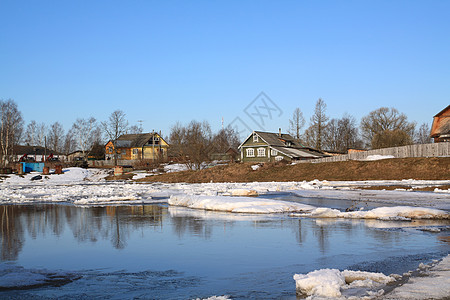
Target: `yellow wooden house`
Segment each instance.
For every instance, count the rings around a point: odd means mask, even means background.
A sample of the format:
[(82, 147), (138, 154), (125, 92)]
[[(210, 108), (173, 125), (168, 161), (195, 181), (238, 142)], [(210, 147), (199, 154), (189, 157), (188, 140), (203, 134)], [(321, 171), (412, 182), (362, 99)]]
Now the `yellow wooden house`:
[(135, 134), (128, 134), (120, 136), (117, 140), (108, 142), (105, 147), (105, 152), (106, 160), (114, 160), (114, 156), (117, 155), (117, 159), (122, 160), (150, 160), (167, 161), (169, 144), (156, 132), (151, 133)]

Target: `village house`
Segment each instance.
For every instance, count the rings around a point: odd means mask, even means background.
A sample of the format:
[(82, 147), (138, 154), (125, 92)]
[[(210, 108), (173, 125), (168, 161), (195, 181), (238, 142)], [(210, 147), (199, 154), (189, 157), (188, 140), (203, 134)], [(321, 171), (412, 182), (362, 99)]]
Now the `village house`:
[(56, 161), (66, 161), (66, 156), (60, 153), (41, 146), (16, 145), (13, 149), (16, 161), (22, 161), (20, 162), (26, 161), (33, 162)]
[(239, 147), (241, 154), (241, 162), (271, 162), (283, 160), (291, 161), (294, 160), (303, 160), (320, 158), (328, 156), (320, 151), (307, 147), (302, 146), (298, 141), (288, 134), (284, 134), (280, 131), (278, 134), (268, 132), (254, 131), (249, 135)]
[(430, 134), (431, 138), (433, 138), (435, 143), (440, 142), (450, 142), (450, 105), (447, 106), (447, 107), (440, 112), (434, 116), (431, 132)]
[(152, 131), (152, 133), (134, 134), (127, 134), (120, 136), (117, 140), (108, 142), (105, 147), (105, 160), (114, 160), (114, 155), (117, 155), (117, 159), (122, 160), (154, 160), (167, 161), (169, 144), (157, 133)]

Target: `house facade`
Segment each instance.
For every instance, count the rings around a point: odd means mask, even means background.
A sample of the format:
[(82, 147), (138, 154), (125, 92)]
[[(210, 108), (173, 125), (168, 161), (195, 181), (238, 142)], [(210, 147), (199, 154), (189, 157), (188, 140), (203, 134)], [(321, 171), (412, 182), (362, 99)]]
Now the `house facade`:
[(153, 133), (135, 134), (128, 134), (120, 136), (117, 140), (108, 142), (105, 147), (105, 160), (114, 160), (114, 155), (117, 155), (118, 160), (157, 160), (166, 161), (168, 157), (168, 151), (169, 145), (157, 132), (151, 132)]
[(431, 138), (433, 138), (435, 143), (440, 142), (450, 142), (450, 105), (444, 109), (440, 112), (434, 116), (433, 121), (431, 132), (430, 134)]
[(239, 147), (241, 154), (241, 162), (272, 162), (284, 160), (290, 161), (295, 160), (303, 160), (320, 158), (328, 156), (320, 151), (303, 146), (289, 134), (254, 131), (244, 141)]

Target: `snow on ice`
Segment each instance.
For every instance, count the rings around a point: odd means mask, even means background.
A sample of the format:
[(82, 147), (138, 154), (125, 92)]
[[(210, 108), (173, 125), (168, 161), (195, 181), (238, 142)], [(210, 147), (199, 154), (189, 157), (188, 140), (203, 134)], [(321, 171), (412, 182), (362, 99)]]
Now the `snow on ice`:
[(443, 210), (418, 207), (398, 206), (396, 207), (380, 207), (368, 211), (364, 211), (342, 212), (336, 209), (326, 208), (317, 208), (313, 210), (308, 214), (304, 215), (315, 218), (341, 218), (364, 219), (395, 220), (393, 221), (405, 221), (413, 219), (450, 219), (450, 214)]
[(181, 206), (198, 209), (233, 212), (234, 213), (275, 213), (290, 212), (311, 211), (315, 207), (308, 205), (284, 201), (257, 198), (245, 197), (212, 196), (185, 195), (172, 195), (168, 201), (169, 205)]
[(388, 283), (395, 281), (394, 275), (388, 276), (381, 273), (376, 273), (344, 270), (342, 272), (336, 269), (321, 269), (309, 273), (305, 275), (299, 274), (295, 274), (293, 278), (296, 282), (296, 288), (298, 293), (308, 296), (312, 296), (313, 299), (317, 297), (340, 298), (346, 298), (345, 295), (351, 295), (355, 297), (379, 296), (384, 293), (382, 286)]

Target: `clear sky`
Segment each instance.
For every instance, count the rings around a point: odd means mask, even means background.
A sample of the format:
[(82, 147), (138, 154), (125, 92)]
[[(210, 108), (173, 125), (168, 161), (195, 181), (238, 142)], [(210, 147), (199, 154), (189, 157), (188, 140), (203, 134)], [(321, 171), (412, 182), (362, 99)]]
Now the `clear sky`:
[(382, 106), (394, 107), (407, 115), (410, 121), (432, 123), (432, 117), (450, 103), (450, 1), (236, 1), (33, 1), (0, 0), (0, 99), (12, 99), (16, 101), (27, 124), (32, 120), (49, 124), (59, 120), (67, 131), (77, 118), (95, 117), (100, 121), (106, 120), (113, 110), (124, 110), (131, 125), (142, 119), (144, 131), (161, 130), (165, 136), (176, 122), (186, 123), (193, 119), (209, 121), (214, 130), (220, 129), (222, 117), (226, 126), (232, 122), (242, 128), (276, 131), (281, 127), (285, 131), (294, 108), (299, 107), (308, 121), (319, 97), (325, 101), (330, 118), (340, 118), (346, 111), (357, 119)]

